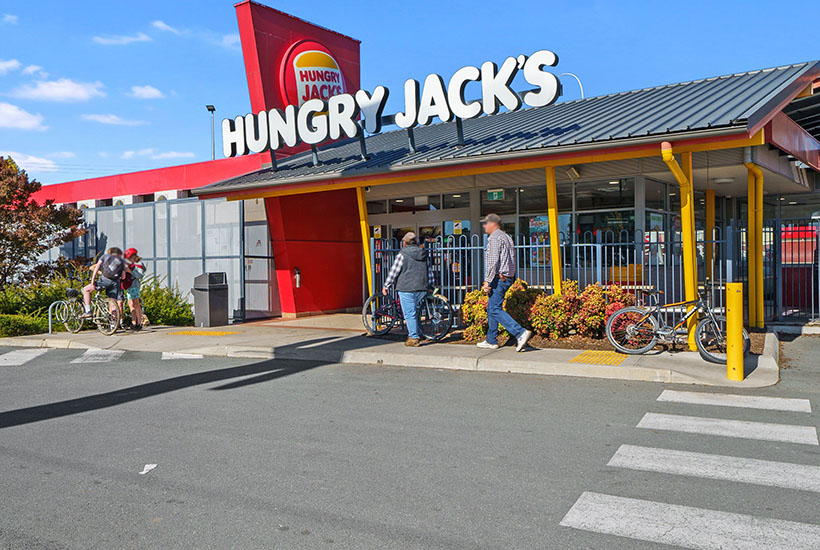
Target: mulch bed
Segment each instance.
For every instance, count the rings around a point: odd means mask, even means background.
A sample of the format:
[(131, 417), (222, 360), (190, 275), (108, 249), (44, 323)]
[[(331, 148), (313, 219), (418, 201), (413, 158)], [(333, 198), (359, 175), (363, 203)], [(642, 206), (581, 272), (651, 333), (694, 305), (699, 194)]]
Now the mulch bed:
[[(592, 350), (603, 350), (610, 351), (614, 349), (605, 338), (597, 339), (574, 335), (560, 339), (549, 339), (535, 334), (529, 342), (530, 346), (540, 349), (572, 349), (581, 351)], [(765, 336), (765, 330), (759, 329), (750, 330), (751, 354), (762, 354)], [(477, 342), (463, 339), (463, 332), (460, 328), (451, 332), (441, 343), (460, 345), (473, 345)], [(403, 341), (407, 335), (396, 332), (392, 332), (378, 338), (393, 341)], [(514, 346), (515, 342), (511, 338), (499, 337), (499, 346)], [(677, 350), (682, 351), (682, 346), (678, 346)]]

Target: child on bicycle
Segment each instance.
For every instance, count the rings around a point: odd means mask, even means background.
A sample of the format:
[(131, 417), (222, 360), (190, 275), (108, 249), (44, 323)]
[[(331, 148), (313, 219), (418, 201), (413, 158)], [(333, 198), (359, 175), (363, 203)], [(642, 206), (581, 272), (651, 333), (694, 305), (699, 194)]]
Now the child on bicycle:
[(122, 298), (121, 280), (123, 273), (130, 270), (123, 257), (121, 249), (112, 246), (92, 267), (92, 273), (91, 282), (82, 289), (84, 306), (83, 318), (92, 318), (91, 301), (92, 293), (96, 290), (104, 291), (109, 301), (111, 310), (119, 309), (118, 303)]
[(146, 268), (141, 262), (141, 258), (135, 248), (130, 248), (125, 251), (124, 256), (131, 269), (130, 274), (131, 283), (124, 289), (125, 297), (128, 302), (129, 309), (131, 313), (131, 329), (136, 332), (142, 330), (143, 318), (140, 297), (140, 290), (141, 280), (145, 274)]

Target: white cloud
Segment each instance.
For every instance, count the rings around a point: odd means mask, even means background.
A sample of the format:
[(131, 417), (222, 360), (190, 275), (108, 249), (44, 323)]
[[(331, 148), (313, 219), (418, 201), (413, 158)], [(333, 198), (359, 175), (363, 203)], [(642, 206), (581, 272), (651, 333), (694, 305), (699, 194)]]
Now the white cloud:
[(151, 23), (152, 27), (159, 30), (179, 35), (183, 32), (171, 26), (160, 20), (156, 20)]
[(105, 97), (106, 93), (102, 91), (104, 85), (98, 81), (92, 83), (76, 82), (69, 79), (60, 79), (52, 81), (38, 81), (33, 85), (23, 85), (12, 92), (12, 96), (20, 98), (48, 101), (70, 102), (81, 101), (86, 101), (94, 97)]
[(148, 124), (146, 121), (136, 120), (127, 120), (113, 114), (84, 114), (80, 116), (83, 120), (97, 122), (103, 124), (129, 126), (136, 126)]
[(148, 156), (154, 153), (154, 148), (145, 148), (138, 150), (132, 150), (126, 151), (122, 153), (121, 158), (125, 159), (129, 159), (133, 158), (137, 156)]
[(94, 36), (93, 41), (98, 44), (105, 45), (125, 45), (137, 42), (147, 42), (152, 41), (152, 38), (143, 32), (140, 32), (134, 35), (123, 35), (101, 36)]
[(55, 172), (59, 171), (57, 164), (53, 161), (49, 159), (43, 158), (12, 151), (0, 151), (0, 156), (10, 157), (21, 167), (28, 172)]
[(14, 105), (8, 103), (0, 102), (0, 127), (30, 130), (44, 130), (48, 127), (42, 125), (43, 116), (39, 114), (32, 114)]
[(143, 86), (131, 86), (131, 96), (138, 99), (156, 99), (165, 97), (165, 95), (158, 89), (150, 85)]
[(57, 158), (64, 159), (75, 158), (76, 154), (72, 152), (65, 151), (61, 152), (56, 152), (46, 155), (52, 158)]
[(10, 71), (16, 70), (21, 67), (21, 63), (16, 59), (12, 59), (10, 60), (0, 60), (0, 75), (3, 75)]
[(19, 20), (18, 16), (17, 15), (7, 14), (3, 14), (2, 18), (0, 21), (5, 24), (18, 24)]
[(44, 79), (48, 77), (48, 73), (44, 72), (42, 66), (36, 65), (27, 65), (21, 72), (26, 75), (30, 75), (37, 74), (38, 77)]
[(240, 42), (240, 35), (235, 33), (231, 34), (223, 35), (219, 41), (217, 41), (217, 45), (230, 49), (235, 49), (239, 46)]
[(109, 158), (109, 156), (110, 156), (108, 152), (101, 151), (97, 154), (102, 158)]
[(170, 151), (156, 154), (151, 157), (153, 159), (165, 159), (188, 158), (194, 158), (195, 154), (192, 152), (184, 152)]

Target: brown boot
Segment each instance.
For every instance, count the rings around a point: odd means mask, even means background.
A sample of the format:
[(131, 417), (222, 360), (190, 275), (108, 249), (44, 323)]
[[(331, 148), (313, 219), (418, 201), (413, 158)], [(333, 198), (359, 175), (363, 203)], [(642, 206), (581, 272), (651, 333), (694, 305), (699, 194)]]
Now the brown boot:
[(405, 343), (405, 346), (410, 347), (420, 347), (421, 345), (419, 339), (412, 338), (408, 338)]

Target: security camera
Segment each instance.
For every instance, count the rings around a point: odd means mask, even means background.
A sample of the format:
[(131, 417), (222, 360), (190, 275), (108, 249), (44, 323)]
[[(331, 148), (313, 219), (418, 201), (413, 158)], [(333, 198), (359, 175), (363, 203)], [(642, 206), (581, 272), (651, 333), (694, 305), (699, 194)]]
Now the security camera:
[(371, 191), (371, 187), (369, 186), (365, 186), (364, 189), (365, 192), (369, 192)]

